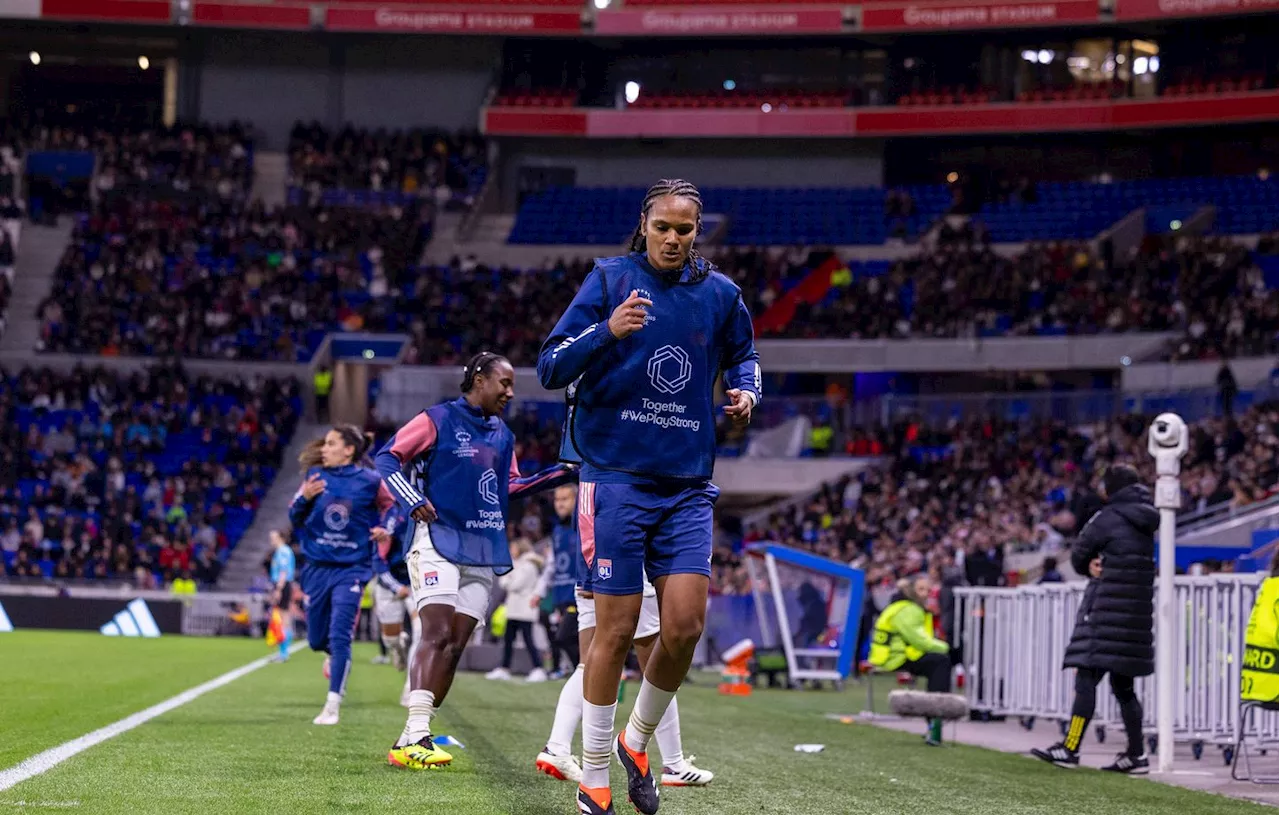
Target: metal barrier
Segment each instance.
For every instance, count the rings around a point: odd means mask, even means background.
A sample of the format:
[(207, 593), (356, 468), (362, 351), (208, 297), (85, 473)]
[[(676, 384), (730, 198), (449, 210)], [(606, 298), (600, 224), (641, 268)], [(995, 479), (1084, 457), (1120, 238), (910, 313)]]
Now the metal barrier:
[[(1012, 588), (960, 588), (955, 591), (966, 672), (965, 691), (971, 708), (991, 713), (1068, 722), (1073, 698), (1073, 675), (1062, 668), (1063, 656), (1072, 633), (1085, 582)], [(1262, 575), (1243, 574), (1175, 578), (1177, 629), (1185, 633), (1178, 650), (1176, 676), (1185, 677), (1175, 692), (1174, 729), (1176, 742), (1189, 742), (1197, 759), (1205, 743), (1222, 747), (1228, 763), (1240, 729), (1240, 672), (1244, 633)], [(1256, 728), (1251, 728), (1245, 744), (1263, 747), (1280, 745), (1280, 727), (1275, 711), (1255, 716)], [(1156, 732), (1155, 676), (1140, 678), (1135, 685), (1144, 710), (1144, 730), (1149, 734)], [(1102, 728), (1122, 726), (1119, 710), (1108, 684), (1100, 688), (1094, 723)]]

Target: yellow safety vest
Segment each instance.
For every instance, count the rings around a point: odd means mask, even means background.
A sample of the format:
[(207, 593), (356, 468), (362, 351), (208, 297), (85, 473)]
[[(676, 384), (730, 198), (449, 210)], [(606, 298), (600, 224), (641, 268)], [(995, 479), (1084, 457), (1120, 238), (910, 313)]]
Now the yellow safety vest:
[(1280, 650), (1280, 578), (1270, 577), (1265, 580), (1260, 588), (1246, 629), (1244, 658), (1241, 668), (1241, 699), (1245, 701), (1267, 702), (1274, 703), (1280, 699), (1280, 668), (1277, 657)]
[[(875, 623), (872, 642), (868, 657), (870, 663), (884, 670), (895, 670), (906, 662), (920, 659), (926, 652), (909, 645), (898, 631), (897, 617), (901, 611), (910, 606), (919, 605), (906, 599), (892, 603), (882, 611)], [(925, 610), (924, 615), (924, 630), (932, 638), (933, 626), (932, 615)]]
[(373, 595), (372, 590), (377, 579), (368, 582), (364, 588), (361, 598), (360, 607), (363, 610), (368, 610), (373, 608)]
[(320, 371), (315, 374), (313, 379), (314, 389), (317, 396), (325, 396), (329, 394), (332, 388), (333, 376), (332, 372)]

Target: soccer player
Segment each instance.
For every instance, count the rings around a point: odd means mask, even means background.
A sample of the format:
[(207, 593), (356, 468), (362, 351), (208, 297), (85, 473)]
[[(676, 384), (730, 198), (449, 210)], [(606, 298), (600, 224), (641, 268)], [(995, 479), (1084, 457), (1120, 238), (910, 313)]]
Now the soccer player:
[[(571, 753), (570, 743), (582, 718), (583, 704), (583, 665), (579, 663), (560, 693), (550, 737), (534, 763), (538, 770), (557, 779), (581, 782), (582, 770)], [(705, 786), (715, 777), (712, 772), (699, 769), (692, 764), (692, 756), (686, 758), (683, 753), (676, 700), (672, 699), (654, 734), (663, 760), (662, 784), (668, 786)], [(595, 627), (595, 601), (589, 587), (589, 573), (579, 548), (572, 556), (573, 576), (577, 584), (576, 599), (577, 642), (574, 647), (584, 654), (590, 649)], [(634, 642), (640, 664), (647, 664), (660, 628), (656, 592), (646, 579), (643, 589), (643, 602)], [(574, 520), (576, 498), (573, 487), (557, 487), (554, 506), (559, 519), (555, 529), (567, 528), (569, 539), (576, 544), (578, 536)]]
[[(400, 704), (407, 706), (410, 687), (406, 669), (409, 652), (420, 640), (421, 626), (412, 603), (408, 574), (400, 532), (405, 528), (403, 512), (397, 505), (388, 513), (384, 527), (375, 528), (372, 532), (377, 545), (373, 554), (373, 569), (375, 576), (373, 591), (374, 605), (380, 627), (381, 640), (396, 670), (406, 671), (406, 676)], [(403, 622), (407, 613), (411, 621), (412, 638), (404, 637)]]
[[(551, 559), (544, 572), (537, 596), (545, 598), (549, 593), (558, 621), (551, 642), (569, 657), (571, 668), (580, 665), (579, 630), (575, 590), (581, 579), (579, 564), (582, 558), (576, 523), (576, 485), (563, 485), (555, 489), (553, 503), (556, 519), (551, 531)], [(560, 667), (553, 659), (553, 668), (557, 673)]]
[(530, 477), (521, 479), (516, 463), (514, 435), (499, 416), (514, 397), (514, 369), (503, 356), (486, 352), (473, 356), (464, 369), (461, 398), (428, 408), (401, 427), (376, 456), (376, 466), (413, 522), (406, 560), (414, 604), (422, 626), (421, 641), (412, 656), (409, 671), (411, 686), (408, 721), (387, 757), (389, 764), (415, 770), (448, 765), (453, 756), (432, 743), (430, 721), (450, 690), (459, 659), (477, 623), (486, 617), (493, 577), (513, 568), (506, 533), (509, 495), (551, 488), (574, 477), (574, 469), (561, 463)]
[(273, 586), (274, 605), (281, 618), (283, 636), (278, 645), (279, 651), (276, 659), (280, 662), (287, 661), (294, 634), (294, 630), (291, 609), (293, 598), (293, 583), (295, 579), (296, 559), (286, 537), (281, 531), (272, 529), (268, 535), (273, 548), (269, 577)]
[[(719, 492), (711, 482), (715, 451), (713, 388), (723, 370), (730, 404), (724, 409), (737, 426), (745, 426), (760, 398), (761, 384), (750, 314), (736, 285), (695, 252), (693, 244), (701, 224), (702, 204), (696, 187), (684, 180), (662, 180), (646, 193), (628, 255), (598, 260), (540, 351), (539, 378), (545, 388), (575, 388), (569, 438), (583, 462), (579, 495), (579, 527), (596, 603), (596, 629), (584, 672), (583, 764), (577, 804), (583, 815), (613, 813), (608, 773), (611, 752), (615, 753), (628, 775), (629, 799), (642, 814), (658, 811), (658, 792), (644, 751), (688, 669), (703, 628), (710, 573), (713, 507)], [(646, 573), (657, 589), (662, 624), (628, 723), (614, 743), (613, 728), (618, 682), (640, 618)]]
[(352, 641), (364, 587), (372, 577), (373, 529), (378, 526), (380, 517), (395, 504), (393, 498), (376, 472), (358, 464), (371, 442), (357, 427), (339, 424), (303, 451), (299, 459), (307, 470), (303, 484), (290, 507), (289, 516), (302, 545), (305, 564), (302, 574), (303, 589), (308, 598), (307, 617), (309, 646), (314, 650), (327, 652), (326, 671), (330, 688), (323, 710), (312, 722), (318, 725), (337, 725), (350, 666)]

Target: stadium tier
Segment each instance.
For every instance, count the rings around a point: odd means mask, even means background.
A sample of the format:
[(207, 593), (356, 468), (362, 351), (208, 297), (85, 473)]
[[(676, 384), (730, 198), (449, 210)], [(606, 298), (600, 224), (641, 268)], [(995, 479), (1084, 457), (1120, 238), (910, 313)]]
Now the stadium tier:
[[(886, 190), (878, 189), (711, 188), (702, 191), (706, 212), (728, 216), (729, 227), (721, 242), (733, 246), (882, 244), (900, 220), (902, 234), (914, 239), (945, 211), (951, 197), (942, 186), (914, 186), (906, 188), (914, 202), (914, 212), (896, 219), (886, 216)], [(574, 244), (621, 245), (636, 227), (635, 201), (643, 198), (644, 189), (560, 188), (531, 194), (523, 200), (508, 242), (516, 244)]]
[[(1274, 230), (1277, 222), (1277, 180), (1238, 176), (1087, 183), (1079, 182), (1038, 184), (1035, 200), (985, 203), (976, 215), (996, 242), (1090, 239), (1137, 208), (1181, 206), (1179, 213), (1188, 216), (1205, 204), (1218, 207), (1214, 231), (1220, 234), (1254, 234)], [(879, 188), (751, 189), (714, 188), (703, 191), (706, 211), (726, 216), (729, 226), (720, 241), (728, 245), (876, 245), (895, 235), (914, 240), (954, 204), (947, 186), (915, 185), (903, 188), (915, 205), (907, 216), (892, 216), (886, 211), (887, 191)], [(527, 195), (521, 204), (509, 243), (620, 245), (635, 227), (634, 203), (644, 190), (576, 187), (558, 187)]]
[(272, 482), (303, 408), (296, 381), (255, 377), (239, 381), (189, 377), (178, 368), (155, 367), (144, 374), (120, 376), (103, 369), (77, 369), (65, 377), (48, 370), (26, 369), (4, 377), (0, 390), (0, 413), (5, 416), (0, 473), (0, 547), (9, 576), (32, 577), (143, 579), (143, 588), (169, 581), (198, 562), (223, 562), (251, 524), (254, 512)]

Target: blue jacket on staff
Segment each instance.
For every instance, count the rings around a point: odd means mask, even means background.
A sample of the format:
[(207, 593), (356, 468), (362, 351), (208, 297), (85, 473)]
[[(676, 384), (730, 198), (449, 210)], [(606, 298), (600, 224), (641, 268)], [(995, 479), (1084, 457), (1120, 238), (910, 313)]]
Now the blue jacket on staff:
[[(541, 350), (538, 362), (539, 381), (548, 389), (572, 388), (568, 441), (583, 461), (583, 481), (641, 482), (657, 479), (699, 483), (711, 479), (716, 447), (713, 388), (722, 370), (726, 387), (748, 392), (758, 405), (761, 395), (761, 379), (750, 314), (735, 283), (700, 258), (687, 265), (678, 279), (655, 271), (641, 252), (598, 260)], [(634, 290), (652, 302), (644, 328), (620, 341), (607, 326), (612, 312)]]

